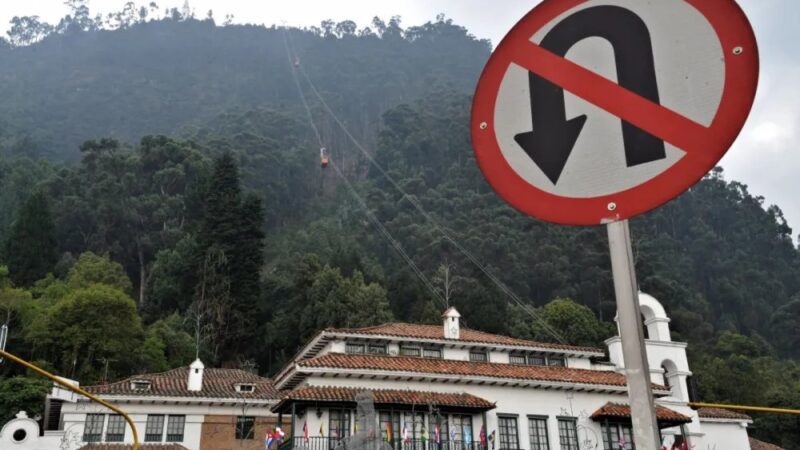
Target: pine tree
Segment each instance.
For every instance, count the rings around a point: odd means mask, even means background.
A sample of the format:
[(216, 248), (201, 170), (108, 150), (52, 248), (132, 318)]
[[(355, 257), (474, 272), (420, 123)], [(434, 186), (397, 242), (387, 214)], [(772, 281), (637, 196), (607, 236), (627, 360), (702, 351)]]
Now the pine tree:
[(242, 341), (241, 337), (250, 337), (255, 333), (256, 325), (253, 319), (256, 305), (260, 296), (260, 269), (264, 262), (264, 234), (262, 230), (264, 219), (264, 214), (260, 199), (254, 195), (243, 195), (241, 191), (238, 168), (232, 156), (227, 152), (215, 161), (214, 170), (206, 196), (204, 218), (200, 236), (201, 245), (206, 249), (214, 247), (223, 253), (227, 263), (220, 269), (230, 282), (231, 310), (226, 319), (234, 323), (225, 324), (230, 332), (220, 337), (226, 342), (216, 343), (219, 349), (219, 358), (224, 361), (234, 355), (240, 355), (238, 346)]
[(47, 196), (42, 192), (36, 192), (19, 209), (17, 218), (12, 227), (6, 246), (6, 261), (9, 267), (10, 277), (14, 284), (18, 286), (29, 286), (52, 271), (58, 259), (57, 244), (55, 236), (55, 226), (51, 213)]

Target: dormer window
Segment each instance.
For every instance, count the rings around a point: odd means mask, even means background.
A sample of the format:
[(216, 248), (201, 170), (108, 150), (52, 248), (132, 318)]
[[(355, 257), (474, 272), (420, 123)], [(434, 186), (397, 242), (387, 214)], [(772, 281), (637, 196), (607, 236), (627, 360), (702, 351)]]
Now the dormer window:
[(142, 391), (149, 390), (151, 386), (151, 382), (148, 380), (134, 380), (132, 381), (131, 382), (131, 389), (138, 391)]
[(251, 383), (239, 383), (235, 385), (235, 387), (236, 391), (240, 393), (250, 393), (254, 392), (255, 388), (255, 385)]

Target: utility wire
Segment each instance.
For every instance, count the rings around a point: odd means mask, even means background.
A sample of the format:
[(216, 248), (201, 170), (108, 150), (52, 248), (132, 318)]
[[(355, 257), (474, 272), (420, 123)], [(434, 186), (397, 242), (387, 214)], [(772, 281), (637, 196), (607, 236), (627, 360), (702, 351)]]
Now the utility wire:
[[(407, 253), (400, 244), (391, 234), (375, 215), (370, 211), (368, 206), (332, 158), (328, 165), (332, 166), (365, 213), (375, 226), (406, 262), (412, 270), (440, 304), (446, 308), (447, 303), (438, 290), (432, 284)], [(293, 78), (305, 110), (307, 115), (308, 121), (316, 137), (320, 147), (324, 146), (322, 138), (318, 128), (315, 123), (312, 113), (296, 73), (295, 67), (293, 67), (292, 54), (286, 37), (287, 33), (284, 27), (283, 34), (284, 42)]]
[[(374, 158), (366, 148), (354, 137), (325, 100), (307, 74), (302, 65), (298, 69), (304, 79), (324, 108), (351, 141), (380, 173), (384, 178), (388, 180), (403, 197), (410, 202), (425, 219), (465, 256), (503, 292), (516, 304), (530, 315), (534, 320), (538, 321), (543, 329), (560, 343), (565, 343), (565, 339), (543, 319), (536, 314), (531, 306), (523, 301), (477, 259), (475, 255), (453, 238), (449, 231), (430, 215), (414, 196), (408, 194), (387, 172)], [(284, 39), (288, 50), (288, 45), (285, 34)]]

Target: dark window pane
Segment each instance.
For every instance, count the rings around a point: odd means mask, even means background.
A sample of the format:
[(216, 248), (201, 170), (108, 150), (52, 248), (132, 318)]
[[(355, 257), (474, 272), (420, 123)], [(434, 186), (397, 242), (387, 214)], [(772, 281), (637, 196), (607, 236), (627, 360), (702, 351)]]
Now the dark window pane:
[(576, 421), (572, 419), (559, 419), (558, 423), (559, 427), (559, 438), (561, 450), (579, 450), (577, 436)]
[(528, 364), (531, 365), (546, 365), (546, 361), (544, 356), (538, 355), (529, 355), (528, 358)]
[(488, 357), (487, 352), (483, 351), (471, 351), (470, 354), (470, 361), (477, 362), (483, 362), (488, 361)]
[(159, 442), (162, 440), (164, 420), (164, 415), (148, 415), (147, 420), (145, 432), (145, 442)]
[(170, 415), (168, 418), (167, 432), (166, 439), (167, 442), (179, 442), (183, 441), (184, 434), (185, 420), (185, 416), (181, 415)]
[(517, 426), (517, 419), (514, 417), (499, 417), (498, 420), (499, 432), (500, 450), (512, 450), (519, 449), (518, 433)]
[(124, 434), (126, 425), (124, 419), (121, 415), (110, 415), (106, 432), (106, 442), (124, 442)]
[(370, 344), (368, 348), (369, 353), (374, 354), (385, 354), (387, 353), (387, 349), (385, 345)]
[(347, 343), (346, 346), (346, 353), (351, 354), (362, 354), (365, 352), (365, 348), (364, 344), (357, 344)]
[(329, 431), (331, 443), (333, 445), (340, 440), (349, 436), (350, 434), (350, 410), (329, 410)]
[(509, 357), (511, 365), (512, 364), (525, 364), (526, 362), (526, 358), (524, 354), (511, 354)]
[(426, 358), (441, 359), (442, 357), (442, 353), (441, 349), (437, 348), (427, 348), (423, 350), (423, 356)]
[(400, 354), (404, 356), (409, 356), (418, 357), (421, 355), (420, 348), (418, 347), (411, 347), (401, 346), (400, 350)]
[(561, 357), (548, 357), (548, 362), (550, 366), (559, 366), (563, 367), (567, 365), (566, 364), (565, 358)]
[(528, 427), (531, 450), (549, 450), (549, 446), (547, 428), (547, 420), (543, 418), (529, 418), (529, 425)]
[(250, 439), (254, 439), (254, 426), (255, 418), (252, 416), (237, 416), (236, 428), (235, 433), (235, 439), (239, 440)]
[(100, 442), (105, 419), (105, 414), (87, 414), (84, 429), (83, 441), (88, 442)]

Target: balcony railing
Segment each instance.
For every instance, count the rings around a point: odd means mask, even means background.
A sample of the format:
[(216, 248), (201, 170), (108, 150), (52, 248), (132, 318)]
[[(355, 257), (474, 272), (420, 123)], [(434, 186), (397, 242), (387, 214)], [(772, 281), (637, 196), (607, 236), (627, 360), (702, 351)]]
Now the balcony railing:
[(382, 438), (352, 437), (342, 439), (327, 437), (310, 437), (307, 442), (303, 437), (286, 438), (277, 449), (279, 450), (377, 450), (390, 448), (394, 450), (490, 450), (485, 446), (481, 445), (480, 441), (468, 443), (461, 441), (445, 441), (437, 443), (428, 439), (418, 439), (408, 440), (396, 439), (389, 442)]

